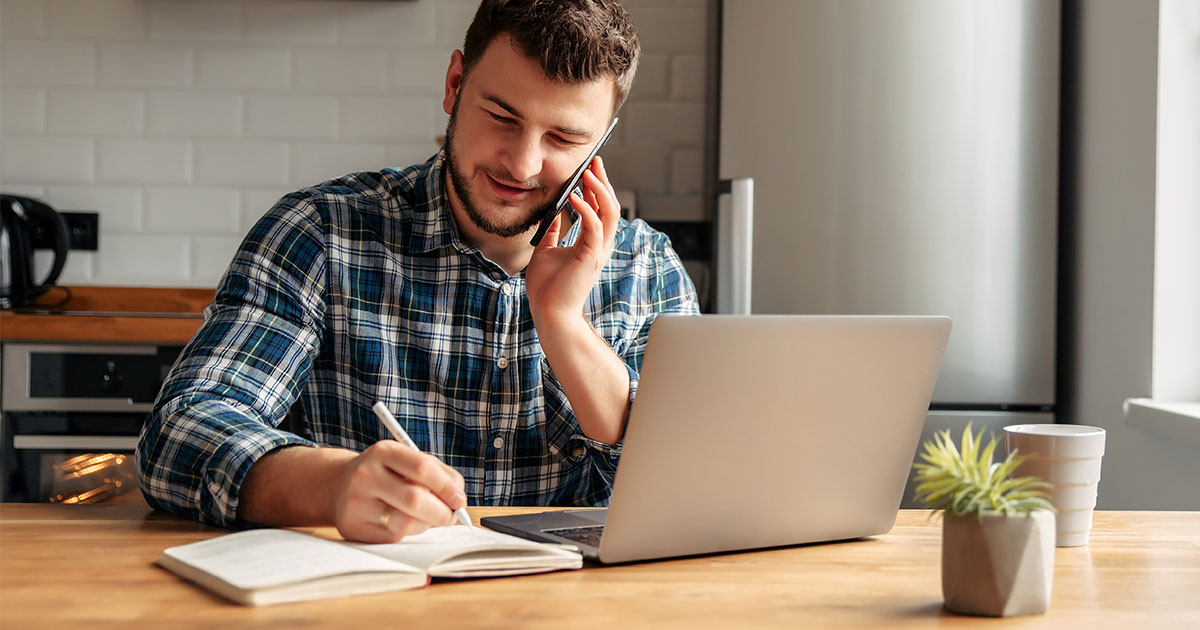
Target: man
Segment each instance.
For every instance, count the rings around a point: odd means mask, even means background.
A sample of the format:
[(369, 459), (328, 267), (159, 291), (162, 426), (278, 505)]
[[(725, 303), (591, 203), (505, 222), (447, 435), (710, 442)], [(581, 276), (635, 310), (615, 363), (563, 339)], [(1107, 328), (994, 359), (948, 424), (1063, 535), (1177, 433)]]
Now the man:
[[(170, 372), (139, 442), (137, 457), (143, 494), (157, 507), (216, 525), (334, 525), (346, 539), (384, 543), (452, 521), (452, 510), (467, 504), (604, 505), (607, 501), (650, 324), (658, 315), (698, 313), (694, 289), (666, 238), (641, 222), (625, 223), (601, 159), (594, 160), (571, 202), (580, 219), (568, 226), (563, 212), (537, 247), (528, 244), (538, 222), (596, 143), (627, 96), (640, 55), (637, 35), (629, 16), (615, 0), (484, 0), (447, 71), (443, 108), (450, 114), (446, 146), (428, 162), (402, 170), (356, 173), (287, 195), (253, 227), (223, 278), (201, 328)], [(390, 407), (424, 454), (392, 441), (370, 410), (376, 400)], [(296, 433), (276, 428), (297, 400), (304, 417)]]

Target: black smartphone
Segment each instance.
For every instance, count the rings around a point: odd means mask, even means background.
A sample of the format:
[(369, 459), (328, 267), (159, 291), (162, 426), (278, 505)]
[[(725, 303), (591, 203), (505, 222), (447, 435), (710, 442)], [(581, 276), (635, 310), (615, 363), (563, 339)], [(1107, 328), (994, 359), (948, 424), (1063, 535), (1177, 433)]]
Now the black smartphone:
[(582, 192), (577, 188), (584, 173), (611, 135), (619, 119), (616, 116), (601, 138), (565, 185), (552, 210), (548, 212), (539, 225), (538, 229), (530, 242), (534, 247), (538, 245), (559, 213), (568, 206), (571, 193), (579, 194), (582, 198)]

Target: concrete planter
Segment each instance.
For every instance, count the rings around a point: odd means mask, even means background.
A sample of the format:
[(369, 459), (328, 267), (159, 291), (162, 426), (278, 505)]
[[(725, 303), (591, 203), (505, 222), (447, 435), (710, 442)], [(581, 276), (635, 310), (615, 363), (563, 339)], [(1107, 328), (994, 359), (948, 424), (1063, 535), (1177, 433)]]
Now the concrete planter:
[(1008, 516), (986, 511), (981, 518), (974, 514), (960, 516), (944, 513), (942, 552), (942, 586), (946, 610), (964, 614), (1000, 617), (1043, 613), (1047, 609), (1051, 594), (1056, 533), (1054, 513), (1046, 510), (1036, 510), (1028, 515)]

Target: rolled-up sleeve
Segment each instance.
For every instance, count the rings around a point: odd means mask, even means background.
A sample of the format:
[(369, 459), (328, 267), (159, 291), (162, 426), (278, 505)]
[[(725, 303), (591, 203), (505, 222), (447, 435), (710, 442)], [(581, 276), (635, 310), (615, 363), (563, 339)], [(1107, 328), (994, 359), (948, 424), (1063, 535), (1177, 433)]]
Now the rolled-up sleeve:
[(204, 323), (174, 364), (141, 433), (135, 455), (142, 492), (152, 506), (209, 524), (226, 527), (236, 525), (239, 489), (251, 465), (267, 452), (285, 445), (313, 444), (299, 436), (276, 428), (300, 394), (321, 342), (326, 272), (326, 258), (321, 220), (311, 202), (300, 193), (285, 197), (255, 225), (242, 244), (217, 289), (214, 303), (206, 309)]

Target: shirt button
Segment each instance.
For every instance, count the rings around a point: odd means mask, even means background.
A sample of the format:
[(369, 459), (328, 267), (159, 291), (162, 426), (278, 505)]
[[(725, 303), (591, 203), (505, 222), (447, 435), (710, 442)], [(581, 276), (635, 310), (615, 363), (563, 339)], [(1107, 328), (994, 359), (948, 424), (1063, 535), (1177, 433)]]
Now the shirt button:
[(516, 288), (514, 284), (510, 283), (506, 283), (502, 285), (502, 291), (505, 295), (510, 296), (514, 295), (516, 292)]
[(509, 360), (506, 357), (502, 356), (497, 359), (496, 363), (498, 368), (502, 370), (506, 368), (509, 364)]
[(495, 449), (499, 449), (503, 447), (504, 441), (502, 437), (495, 437), (492, 444)]

